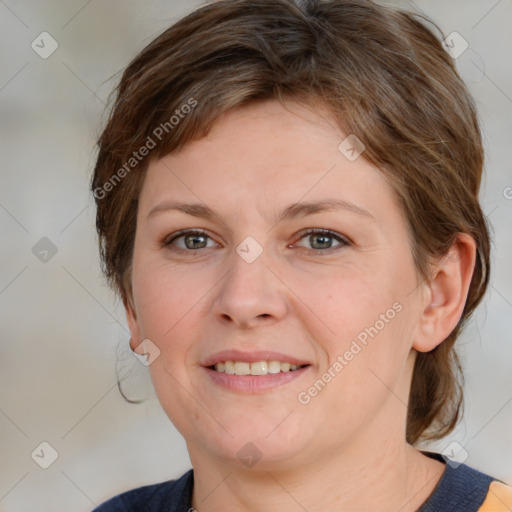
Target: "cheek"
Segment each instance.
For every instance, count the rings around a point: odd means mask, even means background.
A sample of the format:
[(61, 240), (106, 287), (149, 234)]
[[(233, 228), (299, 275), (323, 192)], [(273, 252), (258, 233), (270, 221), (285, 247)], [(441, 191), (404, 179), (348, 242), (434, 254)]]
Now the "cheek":
[[(160, 350), (160, 356), (148, 367), (156, 394), (166, 413), (177, 429), (185, 435), (190, 429), (190, 422), (198, 424), (198, 419), (203, 417), (204, 413), (196, 402), (190, 400), (190, 395), (193, 391), (187, 366), (197, 340), (202, 331), (199, 326), (198, 318), (212, 285), (208, 284), (207, 273), (178, 271), (167, 262), (153, 262), (148, 259), (134, 272), (133, 284), (142, 336), (154, 342)], [(208, 432), (202, 432), (202, 436), (207, 437)]]
[[(354, 270), (351, 274), (343, 273), (338, 279), (311, 276), (301, 284), (297, 283), (297, 295), (303, 294), (307, 287), (311, 290), (307, 301), (315, 315), (309, 313), (307, 328), (318, 343), (324, 355), (321, 367), (309, 387), (303, 389), (298, 401), (306, 406), (315, 417), (323, 418), (326, 422), (343, 424), (346, 431), (356, 431), (383, 406), (391, 394), (401, 395), (398, 389), (410, 349), (411, 308), (407, 306), (399, 286), (386, 274), (366, 276)], [(312, 287), (307, 284), (311, 277), (315, 277), (316, 286)]]
[(176, 334), (184, 329), (201, 308), (201, 304), (205, 299), (212, 287), (208, 279), (208, 273), (198, 272), (177, 271), (174, 266), (166, 262), (155, 262), (147, 261), (134, 275), (134, 294), (136, 298), (140, 324), (145, 336), (149, 338), (153, 337), (161, 342), (164, 348), (172, 339), (176, 339)]
[(363, 400), (374, 392), (374, 387), (379, 385), (376, 374), (386, 382), (393, 382), (397, 377), (410, 351), (411, 309), (406, 302), (406, 284), (391, 266), (386, 269), (367, 269), (354, 265), (350, 267), (318, 269), (309, 273), (296, 273), (294, 279), (290, 274), (287, 280), (297, 296), (305, 299), (303, 305), (297, 300), (297, 306), (303, 313), (300, 320), (317, 343), (323, 354), (321, 371), (336, 375), (335, 383), (331, 388), (350, 390), (354, 400)]
[[(345, 344), (376, 323), (379, 331), (386, 330), (391, 322), (386, 320), (394, 320), (397, 307), (393, 308), (393, 304), (403, 300), (400, 282), (393, 274), (393, 268), (377, 268), (374, 264), (371, 268), (353, 264), (336, 267), (311, 267), (305, 272), (295, 270), (285, 278), (288, 286), (303, 303), (304, 319), (309, 316), (309, 324), (333, 350), (343, 349)], [(300, 301), (296, 301), (299, 309)], [(359, 338), (364, 339), (364, 334)], [(380, 319), (384, 314), (384, 320)]]

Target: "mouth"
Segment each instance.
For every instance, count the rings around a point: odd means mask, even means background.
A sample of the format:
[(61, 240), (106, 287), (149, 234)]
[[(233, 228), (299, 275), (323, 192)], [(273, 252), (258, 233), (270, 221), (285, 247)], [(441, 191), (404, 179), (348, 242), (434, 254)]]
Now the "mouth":
[(241, 394), (258, 394), (268, 392), (279, 387), (295, 381), (310, 372), (312, 365), (308, 362), (289, 355), (272, 351), (261, 350), (256, 352), (249, 352), (237, 350), (225, 350), (212, 355), (203, 361), (202, 365), (211, 383), (229, 391)]
[(234, 361), (229, 360), (225, 361), (221, 361), (213, 365), (208, 366), (209, 369), (219, 373), (224, 373), (229, 375), (246, 376), (262, 376), (270, 374), (275, 374), (293, 372), (305, 367), (310, 366), (309, 364), (300, 365), (287, 362), (283, 362), (276, 360), (268, 360), (251, 362), (243, 361)]

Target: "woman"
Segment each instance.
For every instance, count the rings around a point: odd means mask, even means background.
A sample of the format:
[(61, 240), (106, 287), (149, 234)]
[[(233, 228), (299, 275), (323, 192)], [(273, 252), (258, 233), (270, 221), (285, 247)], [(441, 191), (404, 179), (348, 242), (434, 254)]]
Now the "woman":
[(459, 417), (462, 398), (454, 343), (482, 297), (489, 281), (489, 235), (478, 197), (484, 155), (473, 101), (437, 37), (413, 15), (377, 5), (369, 0), (294, 1), (290, 0), (221, 0), (195, 11), (158, 37), (136, 57), (123, 74), (109, 121), (99, 141), (99, 154), (92, 182), (104, 272), (125, 304), (133, 352), (145, 355), (155, 389), (164, 410), (186, 441), (193, 468), (179, 479), (132, 490), (110, 500), (95, 510), (250, 511), (499, 511), (512, 507), (512, 487), (445, 456), (415, 448), (421, 440), (440, 439), (453, 430)]

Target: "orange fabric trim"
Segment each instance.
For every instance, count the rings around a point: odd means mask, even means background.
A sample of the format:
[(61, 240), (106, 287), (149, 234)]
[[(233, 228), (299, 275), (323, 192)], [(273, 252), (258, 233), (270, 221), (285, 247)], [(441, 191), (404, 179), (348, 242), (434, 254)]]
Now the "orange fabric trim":
[(512, 512), (512, 487), (497, 481), (493, 481), (490, 485), (486, 499), (479, 509), (479, 512)]

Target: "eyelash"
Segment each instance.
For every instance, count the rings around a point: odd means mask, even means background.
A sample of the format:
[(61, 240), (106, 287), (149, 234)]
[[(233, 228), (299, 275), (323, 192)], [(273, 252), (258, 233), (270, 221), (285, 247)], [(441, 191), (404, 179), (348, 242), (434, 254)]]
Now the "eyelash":
[[(351, 242), (345, 237), (333, 231), (327, 229), (309, 228), (298, 233), (299, 239), (300, 240), (310, 235), (315, 234), (326, 235), (338, 241), (340, 245), (326, 249), (314, 249), (304, 248), (307, 250), (312, 251), (316, 254), (325, 254), (351, 245)], [(177, 240), (186, 236), (204, 236), (210, 239), (212, 239), (206, 231), (197, 229), (195, 230), (184, 230), (177, 233), (169, 239), (168, 237), (162, 241), (163, 246), (168, 247)], [(202, 249), (186, 249), (178, 248), (174, 250), (185, 252), (196, 252)]]

